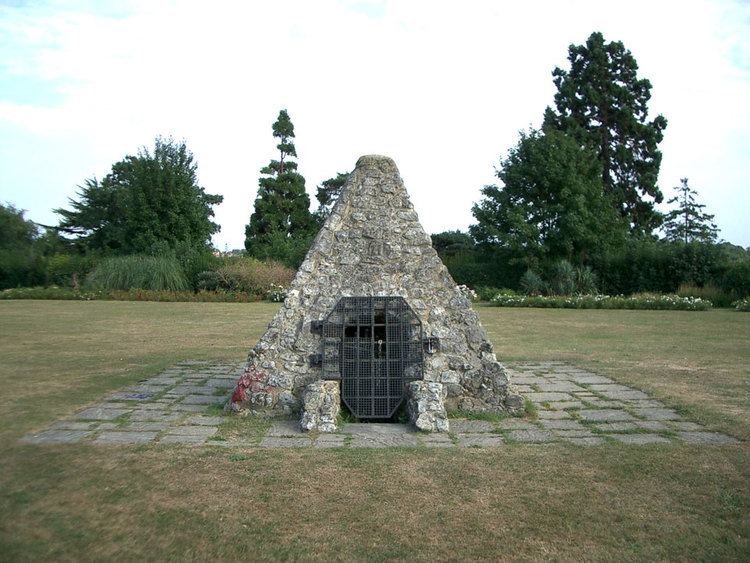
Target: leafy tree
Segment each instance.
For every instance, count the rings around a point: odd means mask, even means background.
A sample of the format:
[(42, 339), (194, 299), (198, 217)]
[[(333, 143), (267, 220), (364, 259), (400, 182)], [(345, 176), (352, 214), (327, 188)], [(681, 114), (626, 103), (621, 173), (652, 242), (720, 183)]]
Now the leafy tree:
[(540, 263), (563, 258), (569, 260), (577, 259), (581, 265), (590, 253), (618, 243), (624, 236), (626, 228), (611, 203), (610, 197), (603, 193), (599, 163), (589, 148), (580, 146), (575, 140), (556, 130), (550, 129), (545, 133), (535, 130), (521, 134), (519, 141), (502, 163), (497, 173), (504, 185), (500, 187), (493, 185), (483, 188), (484, 199), (473, 206), (472, 211), (478, 223), (469, 228), (475, 240), (481, 244), (498, 245), (512, 249), (517, 259), (532, 269)]
[(682, 178), (680, 186), (673, 188), (679, 193), (667, 201), (668, 204), (676, 203), (678, 207), (665, 215), (665, 222), (663, 226), (666, 238), (671, 241), (714, 243), (717, 238), (718, 228), (713, 222), (714, 215), (703, 213), (705, 206), (696, 202), (696, 192), (688, 186), (688, 178)]
[(349, 177), (349, 173), (342, 173), (338, 172), (336, 176), (323, 181), (317, 189), (316, 198), (320, 204), (314, 214), (319, 225), (322, 225), (330, 214), (333, 206), (340, 195), (342, 189)]
[(603, 188), (621, 214), (630, 224), (632, 232), (638, 234), (649, 234), (660, 224), (660, 215), (654, 208), (654, 202), (659, 203), (664, 199), (656, 183), (662, 156), (658, 148), (668, 121), (661, 114), (651, 121), (647, 121), (648, 113), (647, 105), (651, 95), (651, 83), (646, 79), (639, 79), (637, 75), (638, 66), (630, 51), (619, 41), (606, 43), (601, 33), (593, 32), (584, 45), (570, 45), (568, 57), (571, 66), (569, 72), (556, 67), (553, 73), (554, 83), (558, 90), (555, 96), (556, 109), (547, 108), (544, 121), (545, 128), (554, 127), (565, 132), (593, 149), (600, 164)]
[(297, 156), (293, 142), (294, 128), (286, 110), (281, 110), (277, 119), (273, 126), (273, 136), (280, 140), (277, 148), (280, 154), (279, 160), (273, 160), (260, 171), (264, 176), (259, 179), (259, 187), (254, 206), (254, 211), (246, 228), (245, 247), (249, 255), (262, 259), (272, 258), (296, 267), (302, 260), (316, 229), (316, 222), (309, 210), (310, 200), (305, 190), (305, 178), (297, 172), (297, 163), (289, 159)]
[(41, 270), (42, 270), (38, 254), (35, 250), (35, 242), (38, 236), (38, 228), (33, 222), (26, 219), (23, 211), (10, 204), (4, 205), (0, 204), (0, 289), (41, 282)]
[(115, 254), (148, 253), (208, 248), (211, 235), (221, 228), (211, 220), (214, 214), (212, 206), (221, 203), (223, 196), (207, 194), (197, 183), (197, 164), (184, 142), (177, 143), (171, 139), (156, 138), (153, 153), (144, 147), (134, 156), (129, 155), (112, 166), (112, 171), (100, 181), (95, 178), (85, 180), (78, 193), (78, 200), (70, 199), (72, 210), (60, 209), (54, 210), (62, 217), (58, 229), (73, 236), (81, 250)]

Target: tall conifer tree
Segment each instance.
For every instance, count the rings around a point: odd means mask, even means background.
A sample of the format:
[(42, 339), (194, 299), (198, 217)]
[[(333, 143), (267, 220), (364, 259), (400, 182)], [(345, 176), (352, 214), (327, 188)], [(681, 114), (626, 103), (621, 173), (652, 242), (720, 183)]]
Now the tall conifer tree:
[(555, 96), (555, 110), (548, 107), (545, 113), (544, 128), (555, 127), (592, 148), (600, 161), (603, 188), (635, 234), (649, 234), (661, 223), (661, 216), (653, 207), (664, 199), (657, 182), (662, 155), (657, 146), (662, 140), (667, 121), (661, 114), (649, 122), (647, 105), (651, 95), (651, 82), (637, 77), (638, 66), (630, 51), (619, 41), (606, 43), (601, 33), (593, 32), (584, 45), (569, 45), (570, 71), (555, 68), (553, 75), (557, 92)]
[(718, 230), (717, 226), (713, 223), (714, 215), (703, 213), (705, 205), (696, 203), (696, 192), (688, 186), (688, 178), (682, 178), (680, 186), (673, 188), (678, 192), (676, 196), (668, 200), (668, 204), (677, 204), (677, 208), (669, 212), (665, 217), (664, 229), (666, 238), (672, 241), (680, 241), (686, 243), (694, 242), (711, 243), (716, 241)]
[(294, 136), (294, 127), (286, 110), (280, 110), (278, 118), (272, 127), (274, 137), (279, 139), (279, 160), (273, 160), (259, 172), (264, 176), (259, 179), (259, 186), (252, 215), (246, 229), (245, 247), (249, 255), (263, 259), (276, 259), (293, 266), (299, 265), (315, 232), (316, 223), (309, 210), (310, 200), (305, 190), (305, 178), (297, 172), (297, 163), (290, 158), (298, 156), (293, 142)]

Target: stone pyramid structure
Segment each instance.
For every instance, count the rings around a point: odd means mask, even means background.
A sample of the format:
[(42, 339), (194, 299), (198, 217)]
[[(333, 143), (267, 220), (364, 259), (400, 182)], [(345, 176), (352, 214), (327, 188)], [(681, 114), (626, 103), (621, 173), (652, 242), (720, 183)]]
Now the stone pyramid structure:
[[(477, 316), (433, 248), (430, 238), (421, 226), (394, 161), (381, 155), (361, 156), (292, 283), (287, 298), (248, 357), (246, 371), (233, 397), (234, 409), (286, 414), (301, 411), (305, 388), (323, 379), (340, 380), (345, 401), (347, 384), (356, 389), (347, 404), (378, 403), (379, 392), (366, 380), (347, 381), (349, 365), (358, 374), (367, 372), (373, 381), (390, 369), (390, 378), (396, 370), (404, 380), (401, 384), (406, 402), (410, 380), (422, 380), (440, 392), (448, 409), (516, 412), (523, 409), (523, 399), (512, 389), (507, 372), (498, 361)], [(347, 326), (353, 310), (365, 303), (368, 321), (355, 327)], [(358, 346), (360, 359), (350, 360), (350, 351)]]

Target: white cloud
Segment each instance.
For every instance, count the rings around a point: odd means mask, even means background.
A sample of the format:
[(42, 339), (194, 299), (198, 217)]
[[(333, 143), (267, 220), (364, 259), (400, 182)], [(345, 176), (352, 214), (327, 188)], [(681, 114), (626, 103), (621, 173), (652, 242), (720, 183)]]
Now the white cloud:
[[(5, 75), (42, 77), (63, 95), (55, 104), (0, 103), (0, 139), (19, 130), (40, 141), (45, 168), (32, 174), (7, 172), (17, 159), (0, 157), (1, 196), (29, 209), (34, 218), (63, 203), (85, 176), (106, 173), (110, 164), (162, 133), (186, 139), (199, 160), (201, 181), (208, 191), (226, 196), (216, 215), (223, 228), (216, 244), (241, 247), (257, 184), (258, 171), (275, 153), (270, 127), (280, 108), (287, 107), (296, 127), (301, 172), (306, 176), (311, 197), (317, 182), (352, 167), (360, 154), (382, 152), (396, 159), (422, 220), (429, 232), (466, 227), (472, 220), (470, 208), (483, 184), (494, 182), (493, 164), (515, 141), (518, 129), (539, 124), (545, 106), (552, 103), (551, 69), (565, 64), (568, 44), (583, 42), (592, 30), (601, 30), (608, 40), (620, 39), (633, 51), (643, 75), (653, 82), (652, 112), (668, 116), (661, 184), (664, 191), (688, 175), (729, 240), (750, 246), (750, 233), (743, 219), (745, 156), (748, 146), (750, 83), (742, 58), (747, 52), (748, 9), (741, 4), (698, 2), (537, 2), (515, 3), (479, 2), (144, 2), (113, 6), (114, 16), (69, 3), (33, 8), (0, 8), (0, 45)], [(77, 147), (76, 170), (72, 170), (71, 147)]]

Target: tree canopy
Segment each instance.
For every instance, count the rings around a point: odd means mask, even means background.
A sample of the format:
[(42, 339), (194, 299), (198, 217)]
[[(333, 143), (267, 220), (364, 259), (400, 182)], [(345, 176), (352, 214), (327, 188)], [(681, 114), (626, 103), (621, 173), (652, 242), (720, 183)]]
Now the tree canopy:
[(671, 241), (711, 243), (716, 242), (718, 229), (713, 222), (714, 215), (703, 213), (705, 205), (696, 203), (696, 192), (688, 186), (688, 178), (682, 178), (680, 186), (673, 188), (679, 193), (667, 201), (668, 205), (677, 203), (677, 207), (665, 215), (665, 222), (663, 226), (666, 238)]
[(87, 179), (79, 188), (78, 199), (70, 199), (71, 210), (55, 209), (61, 218), (58, 230), (73, 236), (80, 250), (116, 254), (152, 253), (156, 250), (183, 248), (200, 249), (209, 247), (211, 235), (219, 231), (220, 227), (210, 219), (214, 216), (212, 207), (222, 202), (223, 196), (208, 194), (197, 184), (197, 165), (185, 142), (157, 138), (152, 152), (143, 146), (135, 156), (129, 155), (112, 166), (111, 172), (100, 181), (95, 178)]
[(309, 210), (310, 200), (305, 190), (305, 178), (297, 172), (297, 163), (289, 159), (298, 156), (293, 142), (294, 134), (294, 127), (286, 110), (281, 110), (277, 119), (272, 128), (274, 137), (280, 140), (277, 146), (280, 155), (278, 160), (271, 160), (269, 164), (261, 169), (261, 177), (252, 215), (246, 229), (245, 247), (249, 255), (262, 259), (272, 258), (296, 267), (302, 260), (317, 226), (316, 222)]
[(349, 173), (343, 173), (339, 172), (336, 176), (323, 181), (317, 188), (316, 199), (318, 200), (319, 206), (314, 215), (316, 219), (321, 225), (330, 214), (333, 206), (337, 200), (345, 183), (349, 177)]
[(528, 133), (522, 132), (518, 143), (501, 163), (497, 174), (504, 186), (487, 185), (482, 191), (484, 198), (471, 209), (478, 223), (470, 227), (471, 234), (479, 244), (497, 245), (511, 249), (517, 258), (529, 267), (561, 258), (583, 262), (588, 253), (617, 242), (624, 235), (625, 227), (611, 203), (610, 197), (603, 192), (600, 166), (592, 151), (561, 132), (554, 129), (543, 132), (531, 129)]
[(555, 109), (547, 108), (544, 121), (545, 128), (554, 127), (592, 148), (600, 164), (603, 189), (636, 234), (650, 234), (660, 223), (661, 219), (653, 204), (664, 200), (657, 181), (662, 156), (658, 146), (662, 139), (668, 121), (660, 115), (648, 122), (648, 102), (651, 96), (651, 82), (637, 77), (638, 64), (630, 51), (620, 41), (606, 42), (600, 32), (593, 32), (584, 45), (570, 45), (568, 53), (570, 70), (555, 68), (553, 74), (557, 92), (555, 96)]
[(38, 228), (33, 222), (25, 218), (25, 212), (10, 204), (0, 204), (0, 289), (26, 284), (36, 281), (34, 277), (38, 254), (34, 246), (38, 236)]

